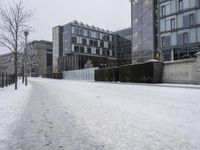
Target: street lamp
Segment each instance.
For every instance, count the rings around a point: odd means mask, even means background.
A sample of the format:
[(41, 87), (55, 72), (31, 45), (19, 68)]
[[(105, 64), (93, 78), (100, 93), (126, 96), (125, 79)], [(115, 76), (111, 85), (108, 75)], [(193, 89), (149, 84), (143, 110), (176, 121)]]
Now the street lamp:
[(26, 87), (28, 83), (27, 80), (28, 74), (27, 61), (27, 37), (29, 33), (27, 32), (29, 31), (25, 31), (24, 33), (25, 37), (25, 83)]

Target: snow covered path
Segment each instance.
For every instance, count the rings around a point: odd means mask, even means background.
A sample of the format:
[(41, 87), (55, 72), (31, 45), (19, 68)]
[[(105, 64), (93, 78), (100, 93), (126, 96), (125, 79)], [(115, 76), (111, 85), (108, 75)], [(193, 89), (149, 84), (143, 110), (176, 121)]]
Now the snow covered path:
[(31, 79), (32, 92), (31, 97), (23, 115), (16, 124), (17, 128), (13, 133), (13, 137), (9, 143), (9, 150), (98, 150), (200, 150), (200, 144), (200, 89), (186, 88), (177, 88), (137, 85), (115, 84), (104, 83), (82, 82), (57, 80), (39, 79)]

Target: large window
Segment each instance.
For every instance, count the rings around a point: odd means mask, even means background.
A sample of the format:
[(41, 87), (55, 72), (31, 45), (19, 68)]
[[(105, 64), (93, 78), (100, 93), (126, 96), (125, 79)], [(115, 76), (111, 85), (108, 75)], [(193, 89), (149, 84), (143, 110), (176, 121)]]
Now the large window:
[(90, 54), (91, 54), (91, 48), (89, 46), (87, 49), (87, 53)]
[(77, 38), (76, 37), (72, 37), (72, 43), (76, 44), (77, 42)]
[(164, 16), (166, 15), (166, 9), (165, 5), (161, 7), (161, 15)]
[(179, 10), (182, 10), (183, 8), (183, 0), (179, 0), (178, 3)]
[(85, 45), (87, 45), (87, 40), (83, 38), (82, 40), (82, 44)]
[(175, 29), (175, 19), (173, 19), (175, 18), (171, 19), (171, 30)]
[(189, 22), (190, 26), (195, 25), (195, 19), (194, 14), (190, 14), (189, 17)]
[(183, 34), (183, 44), (187, 44), (188, 42), (188, 33), (186, 32), (184, 33)]

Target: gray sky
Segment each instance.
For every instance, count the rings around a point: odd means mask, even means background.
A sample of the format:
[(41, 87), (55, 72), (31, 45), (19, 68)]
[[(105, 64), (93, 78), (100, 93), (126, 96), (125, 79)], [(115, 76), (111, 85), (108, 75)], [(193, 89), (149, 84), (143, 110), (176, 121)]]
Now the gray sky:
[[(32, 25), (35, 30), (33, 34), (32, 32), (29, 37), (32, 40), (51, 40), (52, 32), (52, 27), (59, 25), (63, 25), (74, 20), (80, 21), (84, 23), (113, 31), (115, 31), (123, 28), (130, 27), (131, 22), (130, 19), (131, 19), (130, 4), (129, 0), (23, 0), (27, 9), (31, 9), (35, 11), (34, 20), (32, 21)], [(0, 48), (0, 54), (8, 52), (5, 48)], [(8, 0), (0, 0), (0, 3), (8, 3)]]

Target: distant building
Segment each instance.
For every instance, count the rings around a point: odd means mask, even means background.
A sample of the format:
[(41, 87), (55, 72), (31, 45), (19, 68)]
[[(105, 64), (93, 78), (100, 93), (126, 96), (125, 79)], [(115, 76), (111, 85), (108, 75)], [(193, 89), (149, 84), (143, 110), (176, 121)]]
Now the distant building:
[(58, 58), (63, 56), (63, 26), (56, 26), (55, 28), (54, 26), (52, 33), (53, 31), (52, 35), (53, 47), (53, 70), (54, 74), (56, 72), (58, 72)]
[[(8, 74), (13, 74), (15, 73), (14, 60), (14, 54), (12, 53), (8, 53), (0, 55), (0, 71)], [(21, 74), (22, 60), (21, 62), (22, 58), (21, 60), (22, 57), (22, 53), (21, 56), (19, 52), (18, 55), (18, 74)]]
[(29, 43), (28, 44), (29, 50), (28, 50), (30, 57), (29, 63), (28, 61), (29, 67), (29, 74), (30, 72), (32, 76), (38, 76), (46, 74), (51, 74), (52, 72), (52, 42), (48, 41), (42, 41), (44, 40), (38, 41), (36, 41), (36, 40)]
[(131, 16), (132, 36), (132, 63), (137, 63), (144, 62), (151, 59), (154, 59), (157, 52), (157, 43), (158, 39), (157, 34), (157, 1), (155, 0), (130, 0), (131, 2)]
[(158, 2), (159, 14), (160, 14), (159, 19), (159, 48), (161, 52), (161, 59), (165, 61), (171, 61), (186, 58), (193, 57), (196, 52), (200, 51), (200, 0), (160, 0)]
[(116, 57), (117, 61), (116, 59), (116, 65), (118, 66), (127, 64), (131, 64), (132, 63), (131, 50), (131, 46), (132, 32), (131, 28), (127, 28), (125, 29), (124, 29), (114, 32), (115, 38), (115, 43)]
[[(53, 28), (53, 63), (54, 73), (57, 71), (73, 70), (80, 69), (95, 67), (110, 67), (115, 66), (116, 60), (115, 56), (114, 39), (113, 35), (110, 31), (102, 29), (99, 28), (94, 26), (90, 26), (86, 24), (81, 23), (81, 22), (74, 21), (62, 26), (60, 26)], [(60, 67), (57, 69), (55, 68)]]

